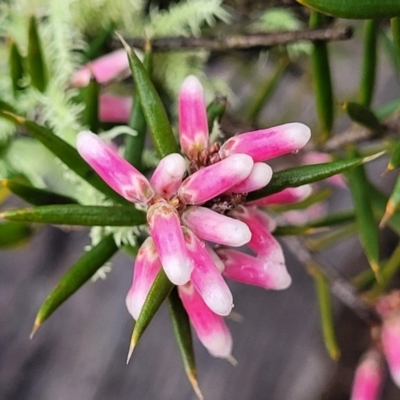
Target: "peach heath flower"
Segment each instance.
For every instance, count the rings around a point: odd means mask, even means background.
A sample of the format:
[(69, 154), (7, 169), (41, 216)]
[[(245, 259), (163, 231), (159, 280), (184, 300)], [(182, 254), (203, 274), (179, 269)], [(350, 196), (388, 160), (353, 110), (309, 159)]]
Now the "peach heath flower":
[[(190, 76), (183, 83), (179, 98), (179, 134), (182, 151), (188, 159), (188, 163), (181, 154), (171, 154), (162, 159), (149, 180), (130, 164), (119, 156), (113, 147), (102, 142), (99, 137), (88, 131), (81, 132), (77, 139), (77, 148), (80, 154), (107, 184), (127, 200), (147, 208), (147, 219), (151, 239), (147, 239), (140, 248), (134, 267), (133, 282), (126, 300), (129, 312), (137, 319), (148, 292), (158, 271), (163, 268), (168, 278), (178, 286), (179, 295), (200, 340), (212, 355), (229, 359), (232, 346), (232, 339), (222, 317), (229, 314), (233, 306), (233, 298), (224, 277), (270, 289), (280, 290), (290, 286), (291, 279), (286, 269), (284, 256), (280, 246), (271, 233), (274, 228), (274, 221), (254, 206), (247, 206), (246, 201), (247, 193), (261, 188), (268, 184), (272, 176), (272, 169), (263, 161), (288, 153), (296, 152), (306, 144), (310, 137), (309, 129), (298, 122), (267, 129), (242, 134), (230, 139), (221, 147), (216, 143), (210, 145), (203, 89), (197, 78)], [(245, 245), (252, 255), (231, 249)]]
[(130, 75), (129, 62), (125, 49), (119, 49), (96, 59), (83, 66), (72, 75), (71, 81), (71, 85), (75, 87), (84, 87), (88, 85), (92, 77), (94, 77), (98, 83), (103, 84), (122, 76), (122, 77), (126, 77)]
[(383, 368), (383, 358), (381, 353), (375, 349), (369, 349), (363, 356), (356, 370), (352, 388), (350, 400), (377, 400), (382, 386), (384, 373)]
[(394, 291), (380, 299), (376, 306), (376, 310), (382, 319), (381, 336), (380, 338), (386, 360), (388, 364), (390, 373), (395, 384), (400, 388), (400, 291)]
[(132, 106), (132, 96), (120, 96), (114, 95), (110, 93), (100, 94), (99, 100), (99, 104), (98, 117), (101, 122), (122, 123), (128, 123), (130, 117)]

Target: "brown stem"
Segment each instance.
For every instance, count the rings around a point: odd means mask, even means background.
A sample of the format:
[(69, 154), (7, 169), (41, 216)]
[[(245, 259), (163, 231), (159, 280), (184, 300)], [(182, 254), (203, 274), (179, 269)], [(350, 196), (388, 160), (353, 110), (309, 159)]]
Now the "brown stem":
[[(351, 38), (353, 32), (351, 27), (347, 26), (334, 26), (321, 29), (308, 29), (293, 31), (282, 31), (257, 34), (207, 37), (170, 37), (156, 38), (151, 41), (153, 51), (158, 52), (195, 50), (205, 50), (219, 52), (234, 50), (244, 50), (266, 48), (290, 43), (303, 40), (316, 41), (328, 41), (345, 40)], [(146, 40), (142, 38), (129, 38), (125, 40), (131, 47), (144, 48)], [(120, 48), (122, 46), (119, 40), (115, 39), (112, 43), (112, 48)]]
[(321, 266), (321, 271), (323, 272), (330, 283), (331, 290), (335, 297), (349, 308), (363, 320), (369, 323), (375, 323), (379, 321), (379, 317), (374, 310), (367, 305), (358, 295), (354, 287), (349, 282), (342, 278), (336, 268), (331, 265), (328, 261), (310, 252), (303, 243), (301, 239), (297, 237), (284, 237), (284, 242), (290, 250), (306, 268), (315, 265)]

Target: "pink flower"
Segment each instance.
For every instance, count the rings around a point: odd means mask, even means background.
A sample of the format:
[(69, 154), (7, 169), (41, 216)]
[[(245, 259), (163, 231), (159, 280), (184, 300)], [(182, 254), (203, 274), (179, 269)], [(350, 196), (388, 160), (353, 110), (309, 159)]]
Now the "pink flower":
[[(254, 206), (246, 205), (247, 193), (261, 188), (268, 184), (272, 176), (272, 169), (262, 161), (284, 154), (298, 151), (309, 140), (310, 132), (306, 126), (296, 123), (239, 135), (228, 140), (222, 147), (209, 143), (207, 120), (203, 89), (197, 78), (190, 76), (183, 83), (179, 99), (180, 141), (183, 153), (188, 157), (188, 164), (180, 154), (171, 154), (162, 159), (149, 180), (126, 161), (119, 156), (113, 147), (102, 142), (99, 137), (89, 132), (81, 132), (78, 136), (77, 147), (80, 154), (105, 182), (124, 198), (147, 208), (147, 218), (151, 239), (145, 241), (140, 249), (135, 264), (133, 283), (127, 297), (127, 306), (134, 319), (138, 317), (148, 292), (161, 265), (169, 279), (178, 286), (179, 294), (200, 340), (210, 353), (218, 357), (230, 358), (232, 346), (232, 339), (222, 317), (229, 314), (233, 306), (233, 298), (223, 276), (268, 289), (280, 290), (289, 287), (291, 279), (286, 269), (283, 251), (271, 232), (275, 226), (273, 220)], [(253, 255), (228, 248), (246, 246)], [(219, 247), (213, 250), (213, 243)]]
[(373, 348), (364, 354), (356, 370), (350, 400), (377, 400), (379, 395), (383, 380), (383, 365), (382, 354)]
[(121, 76), (125, 77), (130, 75), (128, 58), (125, 49), (120, 49), (107, 54), (92, 61), (82, 67), (74, 73), (71, 79), (71, 85), (75, 87), (83, 87), (88, 85), (92, 77), (94, 77), (98, 83), (104, 84)]
[(384, 354), (393, 380), (398, 387), (400, 387), (400, 291), (394, 291), (380, 299), (376, 306), (378, 312), (382, 318), (381, 339)]
[(101, 122), (126, 123), (129, 121), (132, 105), (132, 98), (127, 96), (118, 96), (108, 93), (100, 95), (99, 100), (99, 108), (98, 117)]
[(202, 343), (214, 357), (229, 358), (232, 350), (232, 338), (228, 328), (225, 323), (222, 317), (212, 312), (207, 306), (192, 284), (190, 284), (178, 287), (179, 295), (193, 325), (198, 337)]
[(137, 319), (153, 282), (157, 274), (161, 268), (161, 264), (153, 241), (151, 237), (148, 237), (140, 248), (137, 255), (133, 272), (133, 282), (126, 298), (126, 304), (129, 311), (135, 320)]

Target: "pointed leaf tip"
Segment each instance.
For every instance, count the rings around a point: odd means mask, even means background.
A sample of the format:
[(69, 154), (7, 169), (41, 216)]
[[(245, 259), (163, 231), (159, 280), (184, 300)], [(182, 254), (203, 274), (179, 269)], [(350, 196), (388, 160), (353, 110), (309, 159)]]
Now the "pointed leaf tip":
[[(383, 228), (386, 224), (388, 221), (393, 215), (396, 210), (396, 208), (393, 202), (389, 199), (388, 203), (387, 204), (385, 212), (379, 225), (379, 228)], [(1, 218), (1, 213), (0, 216)]]
[(121, 42), (123, 46), (127, 52), (131, 52), (131, 48), (128, 44), (124, 39), (121, 34), (116, 31), (115, 33), (118, 38)]
[(127, 358), (126, 364), (128, 365), (132, 356), (133, 352), (135, 348), (136, 343), (134, 343), (134, 338), (132, 337), (130, 344), (130, 345)]
[(196, 392), (195, 393), (199, 400), (204, 400), (204, 397), (200, 389), (197, 379), (191, 372), (192, 371), (187, 371), (187, 375), (194, 392)]
[(38, 317), (35, 320), (32, 330), (29, 336), (29, 339), (32, 340), (33, 338), (33, 337), (41, 325), (42, 323)]

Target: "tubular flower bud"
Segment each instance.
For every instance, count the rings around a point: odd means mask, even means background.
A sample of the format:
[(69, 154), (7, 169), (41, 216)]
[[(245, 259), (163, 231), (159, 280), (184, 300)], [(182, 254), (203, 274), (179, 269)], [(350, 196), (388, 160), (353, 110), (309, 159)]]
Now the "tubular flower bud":
[(182, 220), (186, 226), (190, 228), (199, 238), (216, 243), (236, 247), (242, 246), (251, 240), (251, 232), (245, 223), (218, 213), (204, 207), (194, 206), (186, 209), (182, 215)]
[(228, 328), (225, 323), (222, 317), (211, 311), (207, 306), (192, 284), (190, 282), (186, 285), (178, 287), (178, 293), (187, 312), (198, 337), (202, 344), (206, 347), (210, 354), (216, 357), (227, 358), (231, 357), (232, 345), (232, 338)]
[(381, 353), (376, 350), (369, 350), (363, 357), (356, 370), (350, 400), (377, 400), (378, 398), (383, 381), (383, 366)]
[(286, 266), (281, 263), (275, 263), (267, 259), (252, 256), (236, 250), (228, 249), (218, 249), (217, 252), (225, 267), (223, 273), (227, 278), (247, 284), (258, 286), (262, 287), (266, 289), (281, 290), (288, 288), (291, 283), (291, 278), (287, 271)]
[(237, 193), (246, 193), (260, 189), (266, 186), (270, 181), (272, 177), (272, 170), (270, 166), (264, 163), (256, 162), (258, 163), (254, 163), (253, 167), (249, 176), (241, 182), (230, 189), (230, 192)]
[(312, 192), (312, 185), (304, 185), (294, 188), (287, 188), (277, 193), (246, 203), (249, 205), (256, 205), (258, 206), (267, 205), (292, 204), (303, 200), (307, 198)]
[(185, 240), (188, 251), (194, 263), (194, 267), (190, 279), (193, 285), (211, 310), (217, 314), (225, 316), (229, 314), (233, 306), (233, 299), (230, 290), (206, 249), (204, 243), (199, 240), (193, 232), (186, 228), (184, 231)]
[(173, 153), (163, 158), (158, 165), (153, 174), (150, 180), (150, 182), (156, 193), (167, 199), (176, 194), (182, 181), (183, 177), (186, 172), (186, 164), (184, 159), (179, 153)]
[(193, 264), (186, 247), (184, 238), (180, 224), (179, 216), (174, 207), (165, 202), (157, 203), (150, 207), (147, 213), (147, 219), (149, 224), (150, 232), (152, 237), (160, 259), (165, 272), (170, 281), (177, 285), (182, 285), (188, 282), (193, 268)]
[(98, 114), (100, 122), (128, 123), (132, 107), (132, 98), (128, 96), (118, 96), (108, 93), (100, 95), (99, 100), (99, 110)]
[(184, 203), (192, 205), (198, 204), (202, 204), (229, 190), (236, 185), (248, 177), (253, 167), (253, 160), (248, 156), (244, 154), (237, 154), (215, 164), (206, 167), (194, 173), (184, 180), (179, 190), (179, 197)]
[(240, 206), (230, 212), (231, 216), (244, 222), (249, 228), (251, 232), (251, 239), (247, 245), (255, 252), (257, 256), (270, 260), (271, 262), (284, 264), (285, 262), (283, 252), (280, 245), (270, 232), (273, 226), (271, 221), (269, 226), (264, 223), (268, 221), (267, 216), (256, 210), (253, 208)]
[(224, 143), (220, 150), (220, 154), (223, 159), (234, 154), (246, 154), (252, 157), (254, 162), (265, 161), (283, 155), (299, 151), (309, 140), (311, 135), (310, 129), (306, 125), (299, 123), (290, 123), (275, 127), (241, 134), (231, 138)]
[(393, 380), (398, 387), (400, 387), (400, 291), (394, 291), (380, 299), (376, 306), (378, 312), (381, 316), (383, 321), (381, 331), (381, 340), (385, 357)]
[(75, 87), (83, 87), (88, 85), (92, 76), (101, 84), (106, 83), (122, 75), (124, 77), (129, 76), (129, 62), (125, 49), (119, 49), (90, 62), (75, 72), (71, 79), (71, 85)]
[(216, 252), (211, 246), (206, 243), (205, 244), (205, 248), (208, 253), (213, 261), (215, 265), (220, 272), (224, 272), (223, 271), (225, 267), (224, 264), (221, 259)]
[(207, 148), (209, 144), (209, 136), (206, 110), (203, 87), (199, 81), (195, 76), (189, 76), (184, 81), (181, 87), (179, 95), (179, 134), (182, 151), (190, 158), (194, 158), (202, 150)]
[(157, 274), (161, 268), (161, 264), (153, 241), (151, 237), (148, 237), (142, 245), (139, 250), (135, 261), (133, 273), (133, 280), (132, 285), (128, 292), (126, 299), (126, 303), (128, 310), (134, 319), (137, 320), (148, 293), (155, 279)]
[(126, 199), (132, 202), (142, 204), (146, 204), (151, 200), (154, 195), (154, 191), (146, 178), (135, 168), (125, 160), (119, 156), (113, 148), (105, 143), (96, 135), (89, 131), (83, 131), (78, 134), (77, 141), (77, 150), (82, 157), (97, 173), (110, 187)]

